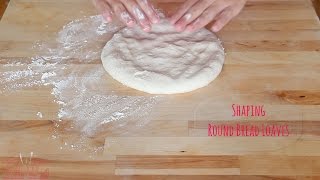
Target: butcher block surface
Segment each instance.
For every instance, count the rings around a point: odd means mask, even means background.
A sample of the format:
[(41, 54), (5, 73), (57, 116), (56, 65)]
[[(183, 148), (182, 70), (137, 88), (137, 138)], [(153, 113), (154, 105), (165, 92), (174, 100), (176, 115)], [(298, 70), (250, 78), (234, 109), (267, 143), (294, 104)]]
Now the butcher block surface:
[[(152, 118), (146, 125), (133, 130), (128, 126), (128, 133), (123, 134), (108, 132), (91, 137), (94, 143), (104, 147), (96, 154), (69, 148), (62, 148), (64, 140), (78, 135), (70, 131), (60, 132), (64, 136), (60, 139), (52, 139), (58, 108), (51, 93), (51, 89), (45, 86), (23, 89), (17, 92), (0, 94), (0, 178), (6, 179), (12, 170), (18, 173), (22, 171), (19, 167), (39, 168), (33, 172), (42, 174), (42, 179), (200, 179), (294, 179), (320, 179), (320, 23), (310, 0), (254, 0), (248, 2), (243, 12), (222, 30), (218, 35), (222, 42), (226, 52), (225, 65), (221, 74), (213, 83), (206, 87), (190, 93), (170, 96), (153, 107), (150, 114)], [(96, 14), (95, 10), (88, 0), (11, 0), (0, 22), (0, 74), (3, 66), (15, 58), (31, 57), (35, 55), (29, 48), (36, 40), (51, 41), (62, 26), (75, 19)], [(277, 125), (285, 125), (289, 130), (278, 136), (248, 136), (244, 134), (237, 136), (216, 136), (210, 133), (210, 126), (218, 124), (260, 126), (264, 124)], [(249, 105), (264, 107), (265, 116), (234, 116), (232, 108), (237, 106), (241, 107)], [(125, 87), (110, 79), (112, 85), (118, 88), (119, 93), (123, 94), (149, 96), (143, 93)], [(178, 0), (159, 1), (158, 5), (170, 13), (174, 12)], [(37, 116), (39, 110), (44, 113), (42, 119)], [(76, 68), (82, 64), (71, 64), (67, 65)], [(93, 66), (101, 66), (100, 62)]]

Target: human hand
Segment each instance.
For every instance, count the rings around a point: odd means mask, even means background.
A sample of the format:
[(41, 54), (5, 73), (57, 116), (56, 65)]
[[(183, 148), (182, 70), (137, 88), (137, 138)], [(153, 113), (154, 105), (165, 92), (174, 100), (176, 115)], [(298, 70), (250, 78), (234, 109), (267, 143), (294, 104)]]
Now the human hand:
[(240, 13), (245, 4), (247, 0), (187, 0), (170, 19), (171, 23), (175, 25), (176, 29), (179, 31), (195, 31), (207, 25), (213, 20), (215, 20), (214, 24), (210, 29), (214, 32), (218, 32), (234, 17)]
[(125, 24), (129, 27), (133, 27), (134, 25), (139, 24), (142, 28), (142, 29), (146, 31), (150, 31), (151, 27), (151, 23), (157, 23), (160, 19), (149, 0), (93, 0), (93, 3), (97, 9), (109, 23), (110, 22), (112, 21), (114, 16), (116, 17)]

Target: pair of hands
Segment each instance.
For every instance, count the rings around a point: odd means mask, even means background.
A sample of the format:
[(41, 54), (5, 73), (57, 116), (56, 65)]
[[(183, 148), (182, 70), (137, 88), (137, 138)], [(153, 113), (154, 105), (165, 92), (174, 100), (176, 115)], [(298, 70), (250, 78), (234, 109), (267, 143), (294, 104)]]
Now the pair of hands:
[[(170, 19), (170, 21), (178, 31), (188, 31), (193, 32), (207, 25), (212, 21), (215, 21), (210, 29), (214, 32), (218, 32), (234, 17), (240, 13), (247, 0), (186, 0)], [(160, 18), (149, 0), (93, 0), (95, 6), (98, 10), (108, 22), (111, 22), (114, 17), (116, 17), (129, 27), (132, 27), (136, 25), (140, 25), (144, 31), (150, 31), (151, 27), (151, 24), (159, 22)]]

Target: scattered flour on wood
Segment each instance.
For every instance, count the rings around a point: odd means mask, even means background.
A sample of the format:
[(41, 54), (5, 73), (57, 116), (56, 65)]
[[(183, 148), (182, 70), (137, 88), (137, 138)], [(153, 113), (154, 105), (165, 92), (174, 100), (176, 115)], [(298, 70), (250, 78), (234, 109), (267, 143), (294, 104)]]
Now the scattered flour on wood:
[[(52, 88), (51, 94), (55, 97), (55, 101), (59, 106), (55, 123), (56, 130), (52, 137), (57, 138), (62, 135), (62, 131), (75, 131), (79, 133), (79, 138), (70, 140), (65, 142), (65, 146), (80, 150), (86, 147), (88, 138), (100, 132), (107, 131), (114, 131), (130, 123), (130, 129), (134, 128), (138, 128), (148, 122), (148, 113), (159, 98), (156, 96), (124, 96), (110, 90), (105, 83), (106, 79), (106, 74), (100, 62), (100, 57), (101, 51), (106, 42), (122, 26), (104, 22), (102, 16), (91, 16), (76, 20), (65, 25), (57, 35), (56, 43), (38, 42), (34, 44), (33, 49), (37, 50), (38, 55), (29, 59), (4, 60), (8, 63), (3, 66), (4, 72), (0, 74), (0, 86), (1, 84), (0, 94), (12, 93), (22, 89), (31, 88), (37, 86), (47, 86)], [(42, 112), (37, 112), (36, 116), (43, 118)], [(88, 64), (85, 69), (82, 65), (84, 64)], [(65, 127), (68, 122), (69, 124), (68, 128)], [(103, 147), (97, 147), (97, 151)]]
[(41, 112), (38, 112), (37, 115), (39, 118), (42, 118), (43, 116)]

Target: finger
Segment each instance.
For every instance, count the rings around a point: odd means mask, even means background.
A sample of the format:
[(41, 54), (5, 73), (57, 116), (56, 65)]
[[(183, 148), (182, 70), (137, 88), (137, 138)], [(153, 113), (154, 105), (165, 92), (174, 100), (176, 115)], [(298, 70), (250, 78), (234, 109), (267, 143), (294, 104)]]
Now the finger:
[(176, 23), (176, 25), (175, 25), (178, 31), (181, 31), (185, 29), (185, 27), (201, 15), (205, 10), (206, 9), (212, 4), (212, 1), (199, 1), (193, 5)]
[(112, 20), (112, 11), (110, 7), (106, 1), (102, 0), (93, 0), (93, 3), (96, 8), (101, 15), (102, 13), (102, 15), (107, 22), (111, 22)]
[(131, 15), (127, 12), (126, 8), (124, 7), (122, 3), (117, 0), (108, 0), (109, 4), (112, 5), (112, 8), (115, 14), (120, 20), (122, 22), (128, 26), (130, 27), (134, 26), (135, 22)]
[(222, 12), (225, 7), (226, 6), (222, 5), (215, 4), (213, 5), (212, 5), (208, 8), (195, 20), (186, 27), (186, 30), (191, 32), (193, 31), (200, 30), (198, 29), (202, 28), (211, 22), (216, 16)]
[(150, 31), (151, 28), (149, 20), (142, 10), (140, 8), (138, 4), (133, 0), (119, 0), (124, 4), (126, 8), (134, 17), (139, 24), (140, 24), (144, 31)]
[(160, 19), (159, 15), (157, 13), (154, 9), (152, 3), (151, 5), (150, 1), (146, 0), (137, 0), (138, 3), (141, 8), (151, 21), (153, 23), (158, 23)]
[(186, 13), (188, 9), (194, 5), (198, 0), (187, 0), (186, 2), (182, 4), (182, 5), (174, 15), (170, 18), (170, 22), (173, 24), (174, 24)]
[(234, 16), (234, 14), (232, 10), (230, 9), (225, 9), (217, 18), (217, 19), (211, 28), (211, 29), (213, 32), (217, 32), (221, 30), (227, 23), (231, 21), (231, 20)]

